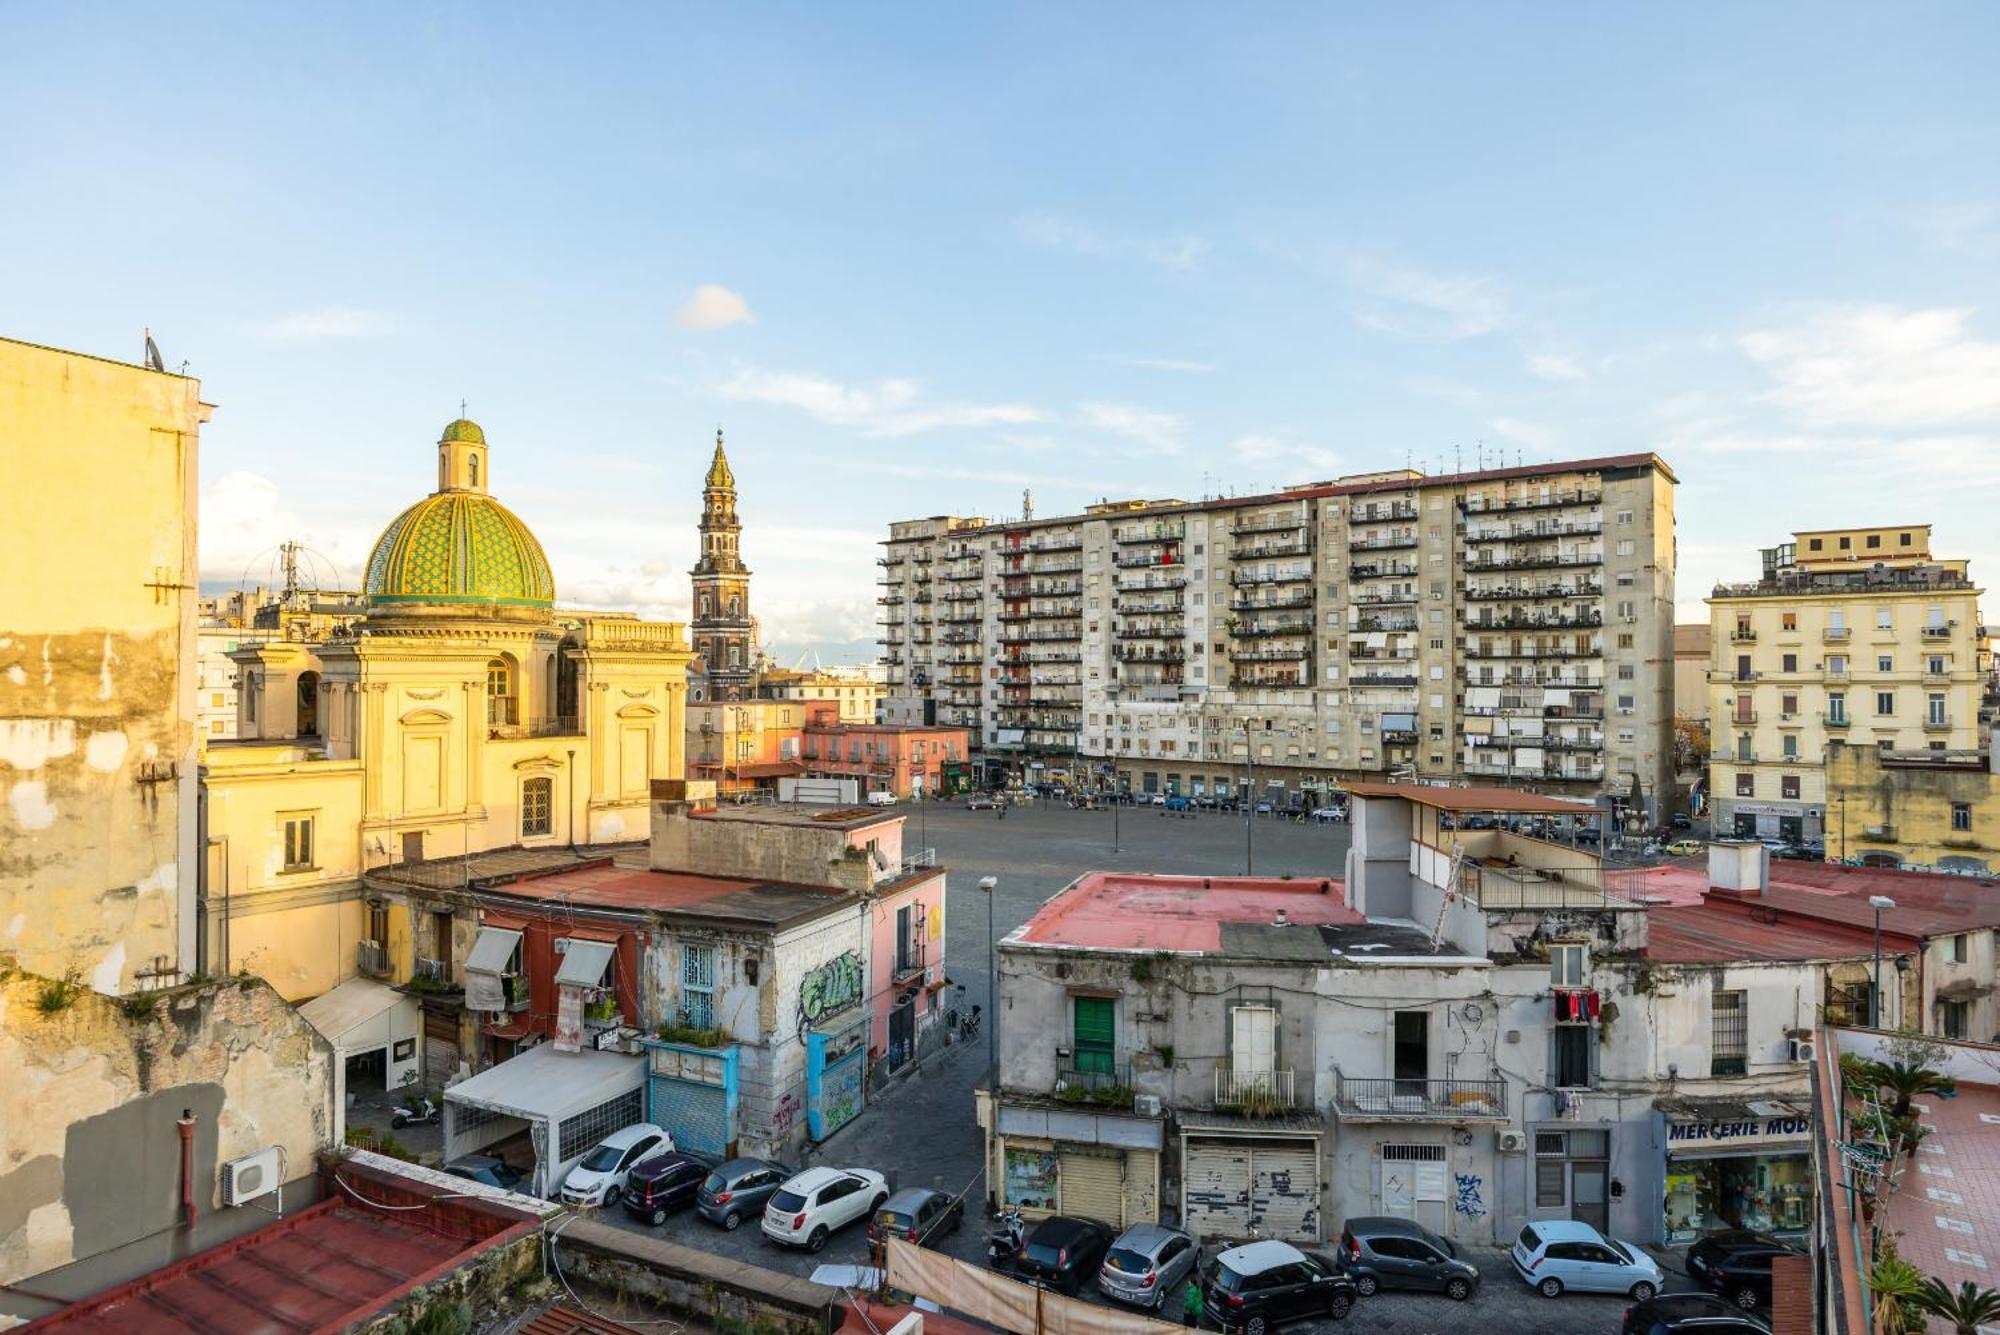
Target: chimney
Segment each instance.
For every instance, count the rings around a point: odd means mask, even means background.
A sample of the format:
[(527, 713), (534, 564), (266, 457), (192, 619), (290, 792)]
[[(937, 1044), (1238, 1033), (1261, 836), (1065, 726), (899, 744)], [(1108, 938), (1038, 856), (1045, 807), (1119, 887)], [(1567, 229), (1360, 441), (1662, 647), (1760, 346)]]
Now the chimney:
[(1282, 927), (1288, 925), (1288, 917), (1285, 910), (1281, 907), (1276, 912), (1274, 924), (1272, 925)]
[(1752, 840), (1726, 840), (1711, 842), (1708, 849), (1710, 889), (1747, 897), (1763, 896), (1769, 886), (1769, 851), (1762, 843)]

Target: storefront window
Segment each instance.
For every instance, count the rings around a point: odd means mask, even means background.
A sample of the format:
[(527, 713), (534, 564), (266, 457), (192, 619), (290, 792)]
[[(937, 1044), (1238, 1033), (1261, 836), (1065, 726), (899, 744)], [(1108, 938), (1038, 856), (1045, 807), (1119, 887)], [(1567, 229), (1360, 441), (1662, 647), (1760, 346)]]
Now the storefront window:
[(1807, 1228), (1812, 1195), (1809, 1158), (1805, 1154), (1684, 1160), (1675, 1160), (1668, 1165), (1666, 1206), (1669, 1241), (1677, 1244), (1691, 1241), (1706, 1233), (1726, 1228), (1782, 1233), (1801, 1232)]
[(1005, 1154), (1004, 1191), (1006, 1204), (1030, 1209), (1055, 1210), (1057, 1205), (1058, 1159), (1054, 1151), (1008, 1147)]

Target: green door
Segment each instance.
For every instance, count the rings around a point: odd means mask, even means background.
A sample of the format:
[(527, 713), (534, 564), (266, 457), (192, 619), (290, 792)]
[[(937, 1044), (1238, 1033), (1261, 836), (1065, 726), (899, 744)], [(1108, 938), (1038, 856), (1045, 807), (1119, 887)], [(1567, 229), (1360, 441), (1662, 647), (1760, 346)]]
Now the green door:
[(1075, 1068), (1081, 1073), (1106, 1076), (1115, 1076), (1115, 1043), (1114, 1000), (1109, 998), (1076, 997), (1074, 1001), (1074, 1040)]

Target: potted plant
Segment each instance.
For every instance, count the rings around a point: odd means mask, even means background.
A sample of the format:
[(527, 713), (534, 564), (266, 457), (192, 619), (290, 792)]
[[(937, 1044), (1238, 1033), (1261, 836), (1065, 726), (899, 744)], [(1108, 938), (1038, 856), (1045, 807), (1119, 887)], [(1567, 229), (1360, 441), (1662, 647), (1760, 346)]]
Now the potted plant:
[(1953, 1335), (1976, 1335), (1984, 1327), (2000, 1323), (2000, 1291), (1980, 1288), (1971, 1281), (1965, 1281), (1955, 1290), (1948, 1289), (1942, 1281), (1932, 1276), (1924, 1281), (1914, 1299), (1924, 1312), (1942, 1319), (1952, 1326)]

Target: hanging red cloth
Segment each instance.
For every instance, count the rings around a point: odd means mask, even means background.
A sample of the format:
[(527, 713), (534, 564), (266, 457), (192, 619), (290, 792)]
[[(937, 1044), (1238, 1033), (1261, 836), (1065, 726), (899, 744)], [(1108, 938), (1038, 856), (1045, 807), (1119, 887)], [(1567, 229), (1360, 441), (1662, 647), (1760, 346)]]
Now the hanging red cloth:
[(1587, 1004), (1587, 1011), (1588, 1017), (1593, 1023), (1599, 1019), (1600, 1011), (1600, 996), (1597, 991), (1593, 990), (1585, 994), (1583, 998)]

